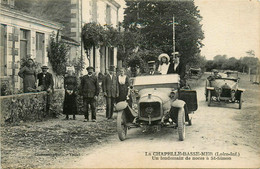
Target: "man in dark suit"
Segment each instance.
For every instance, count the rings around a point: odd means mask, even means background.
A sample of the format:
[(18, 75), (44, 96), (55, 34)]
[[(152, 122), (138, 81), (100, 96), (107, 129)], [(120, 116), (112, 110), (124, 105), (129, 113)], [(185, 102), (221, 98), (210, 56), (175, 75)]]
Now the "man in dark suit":
[[(37, 79), (39, 80), (38, 85), (38, 90), (41, 91), (47, 91), (46, 102), (46, 111), (48, 115), (49, 113), (49, 111), (51, 103), (52, 95), (54, 91), (53, 85), (54, 87), (53, 77), (51, 73), (47, 72), (49, 68), (47, 68), (49, 67), (45, 65), (41, 67), (42, 71), (42, 72), (37, 75)], [(53, 114), (53, 117), (56, 117), (56, 114)]]
[(180, 75), (180, 69), (179, 65), (180, 61), (179, 56), (181, 55), (177, 54), (175, 57), (171, 57), (170, 60), (170, 62), (168, 63), (170, 63), (167, 74), (172, 74), (176, 73)]
[(160, 75), (161, 73), (157, 71), (156, 70), (156, 66), (155, 61), (148, 61), (149, 71), (149, 73), (148, 71), (146, 75)]
[(116, 99), (119, 95), (119, 86), (118, 82), (117, 77), (115, 74), (115, 70), (114, 66), (110, 66), (109, 71), (108, 69), (107, 74), (104, 78), (103, 85), (104, 95), (106, 98), (106, 115), (107, 119), (112, 119), (113, 114), (114, 104), (116, 100)]
[(97, 77), (93, 74), (94, 72), (94, 68), (90, 66), (86, 68), (88, 72), (88, 74), (82, 77), (81, 82), (80, 90), (80, 94), (83, 96), (84, 112), (85, 119), (84, 122), (90, 121), (89, 120), (88, 106), (90, 103), (91, 111), (91, 117), (93, 122), (96, 122), (96, 105), (95, 103), (99, 94), (99, 85)]

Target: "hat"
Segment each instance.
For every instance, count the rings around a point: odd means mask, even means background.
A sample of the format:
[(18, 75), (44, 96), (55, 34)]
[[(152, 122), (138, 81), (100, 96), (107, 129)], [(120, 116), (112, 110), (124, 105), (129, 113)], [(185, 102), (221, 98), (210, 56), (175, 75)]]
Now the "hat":
[(162, 57), (163, 57), (167, 58), (168, 62), (170, 58), (168, 55), (169, 54), (163, 53), (159, 55), (158, 60), (160, 61)]
[(155, 64), (155, 61), (148, 61), (148, 64), (151, 65)]
[(86, 70), (90, 70), (90, 69), (94, 70), (94, 67), (90, 66), (86, 68)]
[(114, 71), (115, 70), (115, 66), (112, 65), (109, 67), (109, 71)]
[(47, 65), (44, 65), (40, 68), (43, 69), (49, 69)]

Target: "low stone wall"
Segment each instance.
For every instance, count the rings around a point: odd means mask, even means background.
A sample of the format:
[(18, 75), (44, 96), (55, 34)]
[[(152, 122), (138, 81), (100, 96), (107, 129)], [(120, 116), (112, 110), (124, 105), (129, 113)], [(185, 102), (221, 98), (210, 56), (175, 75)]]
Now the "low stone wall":
[[(28, 93), (13, 95), (5, 96), (1, 96), (0, 98), (1, 110), (0, 109), (1, 115), (0, 119), (2, 124), (6, 123), (4, 122), (15, 123), (23, 121), (36, 121), (44, 119), (46, 116), (45, 108), (46, 106), (46, 99), (47, 93), (45, 92), (39, 92), (37, 93)], [(53, 95), (52, 104), (51, 108), (50, 113), (59, 113), (62, 111), (62, 107), (64, 96), (64, 90), (60, 89), (55, 91)]]
[[(40, 121), (49, 116), (51, 117), (53, 113), (54, 114), (59, 115), (57, 114), (62, 114), (63, 109), (64, 93), (64, 89), (55, 89), (55, 91), (53, 95), (52, 94), (52, 98), (49, 115), (47, 115), (45, 110), (46, 106), (46, 98), (47, 94), (46, 92), (30, 93), (26, 93), (14, 95), (4, 96), (0, 96), (0, 103), (1, 105), (0, 110), (1, 114), (0, 119), (0, 123), (3, 124), (7, 122), (10, 123), (18, 123), (22, 121)], [(97, 109), (100, 110), (104, 110), (105, 108), (105, 98), (103, 97), (103, 93), (100, 93), (100, 94), (97, 101)], [(78, 104), (79, 110), (78, 114), (83, 114), (83, 100), (81, 96), (78, 96)]]

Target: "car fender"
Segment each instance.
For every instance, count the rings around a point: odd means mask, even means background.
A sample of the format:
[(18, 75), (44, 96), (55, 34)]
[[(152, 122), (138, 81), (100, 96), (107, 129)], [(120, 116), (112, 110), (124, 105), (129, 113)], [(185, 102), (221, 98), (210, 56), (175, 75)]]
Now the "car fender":
[(125, 109), (128, 105), (129, 104), (125, 101), (120, 101), (122, 102), (117, 103), (115, 107), (115, 111), (117, 111), (117, 112)]
[(244, 91), (246, 90), (244, 89), (238, 88), (237, 91), (245, 92)]
[(125, 110), (126, 114), (130, 115), (127, 117), (131, 116), (131, 118), (136, 117), (139, 115), (130, 107), (126, 101), (122, 101), (118, 103), (117, 103), (115, 107), (115, 111), (118, 112), (124, 110)]
[(173, 101), (171, 105), (173, 107), (179, 108), (183, 108), (184, 107), (186, 103), (182, 100), (178, 100), (178, 99), (174, 101)]

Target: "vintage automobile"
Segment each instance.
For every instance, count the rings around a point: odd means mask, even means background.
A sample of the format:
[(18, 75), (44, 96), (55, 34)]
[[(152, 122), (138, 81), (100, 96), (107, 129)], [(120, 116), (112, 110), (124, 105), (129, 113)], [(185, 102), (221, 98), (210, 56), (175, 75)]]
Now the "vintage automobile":
[(202, 72), (201, 68), (193, 68), (191, 67), (188, 72), (189, 79), (190, 78), (198, 79), (202, 76)]
[(179, 140), (183, 141), (185, 137), (185, 121), (191, 126), (191, 119), (189, 116), (189, 114), (197, 110), (197, 95), (195, 90), (185, 89), (180, 89), (180, 80), (179, 75), (175, 74), (170, 74), (168, 75), (160, 75), (140, 76), (136, 77), (133, 81), (132, 91), (134, 96), (133, 100), (135, 101), (136, 109), (131, 107), (125, 102), (120, 102), (116, 105), (115, 109), (117, 112), (117, 130), (119, 139), (122, 141), (126, 139), (127, 130), (138, 127), (149, 126), (172, 127), (178, 129)]
[(226, 72), (220, 76), (222, 77), (215, 78), (214, 75), (209, 76), (206, 81), (205, 93), (206, 101), (208, 102), (208, 106), (211, 106), (212, 102), (220, 102), (233, 103), (237, 103), (239, 104), (238, 108), (241, 109), (242, 107), (242, 94), (245, 90), (238, 87), (239, 80), (238, 73), (239, 72), (233, 71), (224, 71)]

